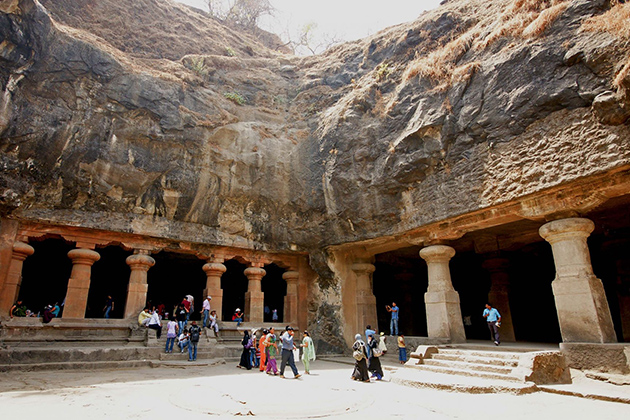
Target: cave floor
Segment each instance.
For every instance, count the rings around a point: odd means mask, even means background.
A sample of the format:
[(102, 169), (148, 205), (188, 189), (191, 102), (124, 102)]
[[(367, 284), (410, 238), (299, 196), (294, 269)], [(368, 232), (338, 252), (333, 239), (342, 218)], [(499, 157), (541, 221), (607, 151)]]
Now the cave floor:
[[(235, 363), (181, 362), (163, 366), (120, 370), (14, 372), (0, 373), (0, 404), (4, 418), (37, 418), (58, 419), (91, 418), (126, 419), (144, 418), (159, 419), (173, 418), (200, 419), (248, 416), (289, 419), (330, 417), (346, 419), (398, 418), (421, 419), (486, 419), (490, 416), (494, 418), (525, 419), (579, 418), (616, 419), (625, 418), (630, 410), (628, 404), (540, 392), (523, 395), (499, 394), (472, 394), (430, 389), (421, 389), (400, 385), (389, 380), (401, 368), (392, 363), (387, 363), (385, 381), (361, 383), (350, 380), (352, 369), (350, 364), (319, 360), (311, 364), (312, 374), (295, 379), (287, 367), (287, 380), (254, 371), (238, 370)], [(570, 386), (588, 387), (588, 382)], [(298, 362), (298, 368), (303, 374), (303, 365)]]

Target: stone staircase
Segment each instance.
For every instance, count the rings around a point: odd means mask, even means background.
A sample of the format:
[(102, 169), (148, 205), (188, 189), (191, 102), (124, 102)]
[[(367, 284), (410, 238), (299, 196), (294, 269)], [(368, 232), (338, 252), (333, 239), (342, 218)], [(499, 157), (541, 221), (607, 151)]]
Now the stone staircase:
[(571, 383), (570, 372), (563, 354), (558, 350), (537, 351), (530, 349), (517, 349), (475, 348), (440, 346), (419, 346), (405, 365), (405, 369), (399, 369), (394, 376), (394, 381), (413, 386), (455, 390), (465, 392), (481, 393), (494, 392), (526, 393), (538, 391), (537, 385)]

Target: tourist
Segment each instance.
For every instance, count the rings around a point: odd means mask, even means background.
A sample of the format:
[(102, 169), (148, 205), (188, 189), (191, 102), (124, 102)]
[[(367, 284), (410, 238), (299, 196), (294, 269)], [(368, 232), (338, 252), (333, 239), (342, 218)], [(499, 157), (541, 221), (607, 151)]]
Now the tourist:
[(189, 361), (196, 361), (197, 355), (197, 349), (198, 343), (200, 339), (201, 328), (196, 324), (196, 321), (192, 321), (192, 325), (189, 329), (189, 337), (190, 341), (188, 347)]
[(270, 306), (266, 305), (264, 307), (264, 319), (267, 323), (270, 319), (269, 316), (271, 312), (269, 307)]
[(404, 339), (404, 335), (401, 334), (398, 338), (398, 343), (399, 357), (399, 361), (401, 364), (405, 364), (407, 360), (406, 347), (406, 345)]
[(390, 328), (390, 334), (391, 336), (398, 335), (399, 333), (398, 327), (399, 315), (399, 307), (397, 307), (396, 303), (392, 302), (392, 306), (386, 305), (386, 310), (391, 313)]
[(184, 331), (182, 330), (186, 329), (187, 323), (187, 316), (188, 312), (186, 309), (186, 307), (183, 302), (178, 305), (178, 306), (176, 310), (176, 317), (178, 324), (179, 331)]
[(177, 323), (172, 316), (167, 324), (167, 332), (165, 349), (165, 353), (172, 353), (174, 345), (175, 339), (177, 337), (178, 327)]
[[(185, 318), (186, 324), (189, 319), (191, 307), (191, 302), (185, 296), (180, 304), (184, 309), (185, 313)], [(178, 318), (178, 323), (179, 321), (179, 316)]]
[(151, 318), (151, 313), (148, 307), (145, 307), (143, 311), (141, 311), (138, 317), (138, 325), (140, 326), (144, 326), (144, 327), (148, 326), (148, 323)]
[(382, 354), (384, 354), (387, 352), (386, 341), (386, 337), (384, 332), (380, 332), (379, 343), (379, 348)]
[(294, 331), (291, 326), (287, 326), (285, 332), (281, 335), (282, 345), (282, 357), (280, 371), (280, 377), (284, 379), (284, 371), (287, 364), (291, 367), (293, 373), (295, 378), (299, 378), (301, 376), (298, 371), (295, 363), (293, 351), (296, 347), (293, 341)]
[(211, 296), (207, 296), (207, 297), (203, 302), (202, 309), (201, 313), (203, 314), (203, 328), (205, 328), (209, 326), (208, 321), (211, 308), (210, 305)]
[(316, 358), (315, 350), (314, 345), (309, 332), (305, 330), (303, 333), (303, 340), (301, 346), (303, 348), (302, 357), (301, 359), (304, 365), (305, 371), (306, 374), (310, 374), (310, 362), (315, 360)]
[(19, 317), (26, 317), (27, 308), (26, 307), (21, 299), (18, 299), (13, 305), (10, 309), (9, 312), (10, 317), (12, 320), (14, 316)]
[(501, 320), (501, 316), (496, 308), (494, 308), (488, 303), (487, 303), (483, 312), (483, 317), (486, 318), (487, 324), (491, 334), (491, 339), (497, 347), (500, 343), (499, 329)]
[(368, 337), (368, 346), (370, 349), (370, 353), (368, 369), (369, 372), (372, 372), (372, 377), (376, 377), (376, 380), (381, 380), (383, 377), (383, 372), (379, 358), (382, 353), (379, 348), (379, 343), (373, 334)]
[(217, 315), (217, 314), (215, 310), (210, 311), (209, 320), (210, 323), (209, 328), (215, 332), (215, 336), (219, 337), (218, 336), (219, 330)]
[(351, 379), (356, 380), (367, 382), (370, 382), (366, 359), (367, 359), (367, 355), (365, 343), (362, 340), (360, 334), (355, 334), (355, 341), (352, 347), (353, 352), (353, 356), (355, 360), (355, 366), (352, 374)]
[(111, 313), (114, 309), (114, 301), (111, 295), (108, 295), (106, 301), (105, 305), (103, 309), (104, 314), (104, 318), (109, 319), (111, 315)]
[(44, 309), (42, 317), (42, 322), (45, 323), (49, 323), (54, 317), (54, 315), (52, 313), (52, 305), (47, 305)]
[(190, 319), (191, 314), (194, 312), (194, 297), (191, 295), (186, 295), (186, 299), (189, 303), (188, 311), (187, 316), (187, 321), (191, 320)]
[[(365, 338), (364, 345), (366, 341), (367, 343), (369, 335), (375, 335), (376, 333), (376, 331), (372, 329), (371, 325), (367, 325), (366, 327), (365, 334)], [(369, 359), (370, 353), (370, 349), (368, 345), (366, 349), (367, 351), (367, 355)]]
[(275, 335), (275, 328), (271, 327), (265, 339), (265, 347), (268, 351), (267, 355), (266, 366), (266, 373), (270, 374), (273, 369), (273, 375), (278, 375), (276, 360), (275, 358), (278, 350), (277, 343), (277, 339)]
[(250, 361), (252, 368), (257, 367), (258, 367), (257, 360), (256, 361), (257, 341), (257, 337), (256, 333), (257, 329), (253, 328), (255, 329), (252, 329), (251, 338), (252, 344), (249, 350), (250, 350)]
[(180, 334), (178, 338), (178, 346), (181, 350), (180, 353), (184, 353), (187, 347), (190, 343), (190, 336), (188, 330), (184, 329), (185, 330), (180, 330)]
[(148, 328), (154, 329), (156, 332), (156, 338), (160, 340), (162, 329), (161, 321), (160, 319), (157, 310), (154, 310), (151, 315), (151, 317), (148, 322)]
[(273, 309), (272, 314), (272, 322), (278, 322), (278, 311), (277, 309)]
[(254, 351), (254, 367), (259, 367), (262, 372), (261, 360), (261, 356), (263, 353), (261, 350), (260, 343), (265, 340), (264, 339), (264, 335), (262, 333), (260, 337), (258, 337), (258, 335), (255, 336), (253, 353)]
[(250, 336), (249, 331), (245, 330), (243, 338), (241, 342), (243, 348), (239, 364), (238, 363), (237, 367), (242, 368), (249, 370), (252, 368), (251, 363), (251, 354), (252, 340)]
[(267, 336), (269, 332), (267, 329), (263, 329), (262, 334), (259, 340), (258, 351), (260, 354), (260, 358), (259, 369), (261, 373), (265, 370), (266, 366), (267, 357), (268, 351), (266, 347), (266, 336)]
[(235, 312), (231, 320), (237, 322), (237, 327), (241, 326), (240, 325), (243, 321), (243, 314), (240, 309), (241, 308), (236, 308)]
[(58, 302), (55, 302), (51, 311), (54, 317), (59, 317), (60, 310), (60, 306), (59, 306)]

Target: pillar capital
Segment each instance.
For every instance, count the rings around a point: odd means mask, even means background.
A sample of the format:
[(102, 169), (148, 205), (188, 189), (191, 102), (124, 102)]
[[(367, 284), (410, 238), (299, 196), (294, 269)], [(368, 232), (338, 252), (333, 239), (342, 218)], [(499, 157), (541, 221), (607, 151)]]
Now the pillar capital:
[(560, 219), (544, 224), (539, 230), (539, 234), (547, 241), (552, 244), (565, 240), (568, 240), (576, 238), (586, 238), (591, 234), (594, 229), (595, 225), (590, 219), (582, 218), (570, 218), (566, 219)]
[(299, 272), (295, 271), (288, 271), (284, 273), (283, 272), (282, 278), (288, 283), (295, 283), (298, 281), (299, 277)]
[(91, 266), (100, 259), (100, 254), (97, 252), (89, 249), (81, 248), (77, 248), (79, 249), (74, 249), (68, 252), (68, 257), (72, 260), (73, 264), (84, 265)]
[(438, 262), (448, 262), (456, 254), (455, 249), (449, 246), (445, 245), (432, 245), (422, 249), (419, 254), (427, 263)]
[(352, 272), (353, 271), (358, 274), (360, 273), (367, 274), (367, 275), (371, 274), (375, 271), (375, 267), (374, 265), (370, 263), (360, 262), (356, 262), (351, 265)]
[(209, 262), (205, 264), (204, 264), (202, 268), (203, 271), (208, 275), (212, 274), (219, 275), (219, 276), (226, 272), (227, 270), (226, 266), (224, 264), (215, 262)]
[(17, 260), (24, 261), (28, 256), (32, 255), (35, 251), (33, 247), (23, 242), (14, 242), (13, 249), (13, 254), (12, 258)]
[(245, 276), (251, 281), (261, 281), (264, 276), (266, 275), (266, 271), (262, 268), (258, 267), (249, 267), (244, 270), (244, 272)]
[(131, 255), (126, 259), (126, 263), (130, 266), (131, 270), (140, 270), (149, 271), (147, 270), (156, 264), (155, 260), (147, 254), (135, 254)]

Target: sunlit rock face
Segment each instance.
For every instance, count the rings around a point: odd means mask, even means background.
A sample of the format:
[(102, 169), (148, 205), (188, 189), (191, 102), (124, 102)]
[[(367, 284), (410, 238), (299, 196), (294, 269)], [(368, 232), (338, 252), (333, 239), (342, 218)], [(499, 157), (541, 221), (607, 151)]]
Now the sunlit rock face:
[(587, 19), (607, 19), (625, 5), (613, 6), (609, 0), (559, 2), (451, 1), (411, 22), (381, 32), (369, 38), (336, 47), (321, 56), (301, 58), (278, 53), (190, 8), (161, 0), (137, 1), (123, 14), (120, 1), (93, 2), (0, 0), (0, 80), (1, 214), (8, 216), (205, 243), (260, 249), (317, 251), (325, 246), (398, 234), (427, 224), (513, 200), (544, 189), (628, 165), (628, 108), (627, 37)]

